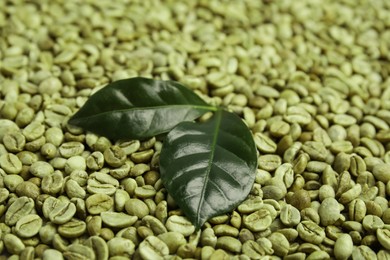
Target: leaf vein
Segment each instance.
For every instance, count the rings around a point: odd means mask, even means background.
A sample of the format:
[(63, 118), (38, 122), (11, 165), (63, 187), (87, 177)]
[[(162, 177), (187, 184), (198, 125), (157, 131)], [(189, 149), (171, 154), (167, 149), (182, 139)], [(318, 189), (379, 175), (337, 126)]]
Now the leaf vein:
[[(218, 110), (215, 114), (216, 120), (216, 125), (213, 134), (213, 138), (211, 146), (211, 152), (207, 167), (206, 172), (203, 183), (207, 183), (209, 181), (209, 177), (214, 156), (215, 149), (213, 148), (215, 147), (217, 143), (220, 126), (222, 118), (222, 110)], [(207, 185), (204, 185), (201, 192), (201, 196), (199, 202), (197, 210), (197, 221), (199, 224), (199, 218), (201, 209), (201, 205), (204, 203), (204, 199), (205, 191)], [(217, 189), (221, 189), (217, 186), (216, 185)]]

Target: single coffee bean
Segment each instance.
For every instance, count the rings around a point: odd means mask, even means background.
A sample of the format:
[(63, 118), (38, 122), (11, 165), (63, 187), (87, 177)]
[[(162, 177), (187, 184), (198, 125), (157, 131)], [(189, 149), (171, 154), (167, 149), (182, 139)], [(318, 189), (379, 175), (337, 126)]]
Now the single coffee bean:
[(338, 259), (347, 259), (352, 255), (353, 247), (353, 242), (351, 236), (348, 234), (342, 234), (342, 235), (338, 237), (334, 246), (334, 254), (337, 260)]
[(64, 182), (63, 174), (61, 171), (57, 170), (51, 174), (47, 175), (42, 178), (41, 187), (42, 191), (45, 193), (53, 196), (60, 192), (63, 186)]
[(107, 225), (111, 227), (117, 228), (121, 228), (128, 227), (132, 225), (136, 222), (138, 218), (136, 216), (132, 216), (121, 212), (109, 212), (105, 211), (100, 214), (102, 219), (102, 222)]
[(54, 169), (52, 165), (46, 162), (42, 161), (36, 161), (38, 162), (34, 162), (30, 167), (30, 173), (37, 177), (42, 178), (43, 178), (48, 175), (51, 175), (54, 171)]
[(167, 230), (163, 223), (158, 219), (155, 217), (148, 215), (142, 218), (142, 224), (151, 229), (155, 235), (159, 235), (167, 232)]
[(49, 248), (45, 250), (42, 255), (42, 260), (50, 260), (55, 259), (62, 260), (64, 259), (63, 254), (59, 251), (55, 249), (51, 249)]
[(366, 260), (377, 259), (376, 253), (369, 247), (365, 245), (359, 245), (361, 246), (354, 247), (352, 254), (352, 259), (362, 259)]
[(129, 258), (133, 255), (135, 250), (135, 246), (133, 242), (129, 239), (128, 239), (121, 237), (115, 237), (111, 239), (107, 242), (107, 243), (109, 250), (110, 257), (117, 256), (124, 256)]
[(390, 250), (390, 230), (386, 229), (378, 228), (376, 232), (377, 238), (379, 242), (385, 249)]
[(94, 253), (96, 260), (101, 260), (110, 258), (109, 257), (109, 251), (107, 243), (101, 237), (97, 236), (91, 236), (85, 241), (85, 245), (92, 249)]
[(181, 233), (177, 232), (167, 232), (159, 235), (157, 237), (168, 246), (169, 250), (169, 254), (174, 254), (176, 253), (178, 248), (182, 245), (184, 245), (188, 242), (187, 241), (185, 238)]
[(190, 235), (195, 231), (195, 227), (193, 226), (191, 222), (189, 222), (185, 217), (173, 215), (168, 218), (166, 223), (165, 225), (168, 231), (178, 232), (184, 235), (185, 237)]
[(15, 132), (13, 132), (6, 134), (3, 138), (3, 143), (6, 148), (9, 152), (15, 153), (23, 151), (25, 144), (26, 144), (26, 140), (23, 134), (19, 131)]
[(130, 199), (125, 203), (125, 207), (126, 211), (128, 214), (136, 216), (141, 219), (149, 214), (149, 209), (146, 204), (142, 200), (138, 199)]
[(20, 237), (26, 238), (35, 236), (39, 231), (41, 227), (43, 222), (39, 215), (34, 214), (30, 214), (25, 216), (24, 215), (21, 219), (20, 218), (16, 224), (15, 229), (16, 234)]
[(384, 227), (384, 223), (382, 219), (377, 216), (373, 215), (367, 215), (363, 218), (362, 223), (365, 230), (370, 232), (374, 232), (378, 229), (380, 229)]
[(286, 204), (281, 210), (280, 215), (280, 219), (282, 223), (288, 227), (292, 227), (297, 225), (300, 221), (301, 220), (301, 216), (299, 210), (293, 206)]
[(272, 247), (276, 255), (282, 257), (287, 255), (289, 250), (290, 244), (286, 238), (285, 236), (280, 233), (276, 232), (275, 232), (268, 236), (268, 239), (272, 242)]
[(297, 227), (298, 233), (301, 239), (308, 242), (316, 244), (319, 244), (324, 240), (325, 236), (325, 232), (322, 228), (312, 221), (305, 220), (300, 223), (299, 223)]
[(336, 199), (332, 198), (327, 198), (322, 201), (318, 211), (321, 221), (321, 225), (326, 226), (333, 225), (340, 217), (340, 208), (338, 203)]
[(85, 233), (86, 229), (86, 223), (80, 220), (74, 218), (69, 221), (63, 224), (59, 225), (57, 230), (60, 235), (65, 238), (76, 238), (81, 236), (81, 235)]
[(80, 244), (75, 243), (68, 246), (63, 254), (64, 258), (67, 259), (95, 259), (95, 256), (93, 250), (87, 246)]
[(247, 216), (244, 216), (243, 221), (244, 226), (250, 230), (250, 231), (257, 232), (266, 230), (271, 224), (273, 220), (270, 211), (264, 208), (262, 208), (251, 214)]
[(53, 223), (49, 222), (40, 228), (39, 232), (39, 236), (42, 242), (46, 244), (52, 243), (50, 242), (53, 241), (55, 234), (57, 234), (57, 225), (56, 225)]
[(255, 211), (260, 209), (263, 202), (261, 198), (259, 197), (252, 197), (254, 198), (249, 198), (242, 202), (238, 207), (238, 211), (243, 214), (246, 214), (255, 212)]
[(33, 210), (34, 206), (34, 202), (35, 201), (30, 198), (24, 196), (24, 197), (17, 198), (14, 202), (10, 205), (5, 214), (5, 223), (10, 226), (12, 226), (16, 224), (22, 217), (28, 214)]
[(95, 215), (107, 211), (112, 208), (114, 204), (113, 199), (109, 196), (105, 194), (93, 194), (86, 199), (86, 207), (89, 213)]
[(242, 246), (241, 242), (237, 239), (233, 237), (229, 236), (219, 236), (217, 240), (216, 248), (220, 248), (233, 253), (240, 253), (242, 248)]
[(258, 259), (265, 255), (265, 251), (263, 249), (259, 244), (252, 240), (248, 240), (242, 244), (242, 253), (248, 256), (252, 259)]
[(109, 164), (110, 166), (114, 167), (118, 167), (122, 166), (125, 162), (126, 158), (126, 154), (119, 146), (115, 146), (115, 145), (106, 149), (103, 154), (104, 156), (105, 162)]
[(50, 219), (53, 223), (58, 224), (63, 224), (67, 222), (75, 215), (76, 211), (76, 207), (73, 203), (61, 201), (55, 198), (51, 197), (50, 197), (45, 200), (42, 209), (44, 216)]
[(7, 154), (2, 154), (0, 157), (0, 167), (8, 174), (18, 174), (21, 172), (22, 168), (22, 163), (17, 156), (11, 153), (5, 153)]
[(4, 235), (3, 240), (4, 246), (7, 251), (11, 254), (20, 254), (25, 248), (25, 246), (20, 238), (14, 235), (14, 234), (9, 233)]

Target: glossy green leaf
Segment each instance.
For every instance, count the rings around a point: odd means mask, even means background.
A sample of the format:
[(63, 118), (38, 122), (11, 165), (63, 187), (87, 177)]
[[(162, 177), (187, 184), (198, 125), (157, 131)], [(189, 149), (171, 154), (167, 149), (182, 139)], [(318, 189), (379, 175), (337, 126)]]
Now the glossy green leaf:
[(210, 106), (193, 92), (185, 87), (176, 82), (170, 81), (164, 81), (138, 77), (117, 81), (110, 84), (98, 91), (90, 97), (81, 109), (69, 120), (69, 124), (81, 127), (85, 129), (112, 139), (145, 139), (160, 134), (168, 132), (179, 123), (186, 121), (191, 121), (199, 117), (206, 112), (215, 110), (215, 107)]
[(203, 123), (185, 122), (179, 124), (168, 134), (164, 142), (160, 156), (160, 171), (162, 181), (168, 192), (195, 226), (199, 229), (209, 218), (231, 211), (247, 197), (254, 183), (257, 164), (256, 148), (250, 131), (237, 115), (219, 109), (211, 119)]

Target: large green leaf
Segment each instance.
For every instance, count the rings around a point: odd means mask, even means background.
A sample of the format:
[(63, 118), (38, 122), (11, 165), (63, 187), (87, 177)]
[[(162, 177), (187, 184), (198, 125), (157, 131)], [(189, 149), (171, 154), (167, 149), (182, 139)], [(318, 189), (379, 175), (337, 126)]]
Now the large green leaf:
[(163, 81), (138, 77), (117, 81), (109, 84), (91, 96), (80, 110), (69, 120), (69, 124), (75, 125), (98, 134), (114, 139), (130, 138), (133, 139), (143, 139), (168, 132), (179, 123), (185, 121), (191, 121), (197, 118), (206, 112), (215, 110), (215, 107), (210, 106), (194, 93), (190, 90), (176, 82), (170, 81)]
[(160, 156), (160, 169), (162, 182), (169, 193), (198, 230), (209, 218), (231, 211), (246, 198), (251, 189), (254, 182), (257, 162), (256, 148), (250, 131), (237, 115), (219, 109), (211, 119), (204, 123), (184, 122), (176, 126), (167, 136), (164, 142)]

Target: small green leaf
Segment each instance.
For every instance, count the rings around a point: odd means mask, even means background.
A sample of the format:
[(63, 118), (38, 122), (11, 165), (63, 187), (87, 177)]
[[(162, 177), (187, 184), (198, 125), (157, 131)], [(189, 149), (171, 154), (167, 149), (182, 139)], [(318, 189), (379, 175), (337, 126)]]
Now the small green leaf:
[(114, 139), (143, 139), (168, 132), (179, 123), (186, 121), (192, 121), (208, 111), (213, 111), (217, 108), (208, 105), (203, 100), (190, 90), (176, 82), (147, 79), (147, 78), (136, 77), (134, 78), (117, 81), (110, 84), (100, 90), (91, 96), (80, 110), (69, 120), (69, 124), (81, 127), (86, 130)]
[(247, 197), (254, 183), (257, 161), (256, 148), (250, 131), (237, 115), (219, 109), (211, 119), (204, 123), (184, 122), (176, 126), (167, 136), (164, 142), (160, 156), (160, 169), (162, 182), (171, 196), (195, 226), (198, 230), (209, 218), (231, 211)]

